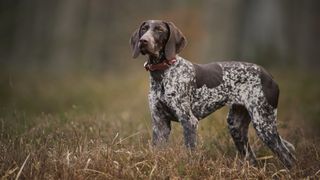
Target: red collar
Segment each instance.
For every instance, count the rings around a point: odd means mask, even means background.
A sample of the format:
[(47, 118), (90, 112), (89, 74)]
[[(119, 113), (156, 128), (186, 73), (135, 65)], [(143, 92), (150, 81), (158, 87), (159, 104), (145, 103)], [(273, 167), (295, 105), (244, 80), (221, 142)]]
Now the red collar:
[(163, 62), (156, 64), (149, 64), (149, 63), (147, 60), (144, 64), (144, 68), (147, 70), (145, 71), (153, 71), (164, 70), (168, 68), (172, 65), (177, 61), (176, 58), (174, 58), (170, 60), (164, 60)]

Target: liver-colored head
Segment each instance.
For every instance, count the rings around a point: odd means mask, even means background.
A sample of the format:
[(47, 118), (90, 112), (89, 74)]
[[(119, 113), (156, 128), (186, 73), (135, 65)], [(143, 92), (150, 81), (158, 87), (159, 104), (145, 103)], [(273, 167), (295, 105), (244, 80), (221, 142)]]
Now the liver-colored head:
[(161, 52), (165, 53), (164, 54), (166, 59), (173, 59), (177, 53), (178, 53), (185, 47), (186, 43), (186, 39), (179, 29), (171, 22), (168, 22), (160, 20), (150, 20), (142, 22), (140, 26), (133, 34), (130, 40), (131, 45), (133, 50), (133, 58), (136, 58), (140, 53), (144, 55), (148, 55), (157, 58), (159, 58)]

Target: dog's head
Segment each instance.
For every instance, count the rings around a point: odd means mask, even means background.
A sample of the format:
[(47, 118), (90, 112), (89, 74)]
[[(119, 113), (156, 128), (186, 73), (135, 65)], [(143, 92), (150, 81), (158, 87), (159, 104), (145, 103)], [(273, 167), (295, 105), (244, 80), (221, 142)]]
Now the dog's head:
[(171, 22), (168, 22), (160, 20), (149, 20), (143, 22), (140, 26), (133, 34), (130, 40), (131, 45), (133, 50), (133, 58), (137, 58), (140, 53), (144, 55), (148, 55), (156, 58), (160, 58), (160, 53), (163, 52), (166, 59), (173, 59), (177, 53), (179, 53), (186, 45), (186, 39), (179, 29)]

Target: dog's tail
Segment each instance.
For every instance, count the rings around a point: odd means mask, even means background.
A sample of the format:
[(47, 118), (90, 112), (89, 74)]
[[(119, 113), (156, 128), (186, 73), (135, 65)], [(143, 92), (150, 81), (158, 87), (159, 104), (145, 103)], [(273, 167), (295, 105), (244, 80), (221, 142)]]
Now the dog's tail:
[(288, 148), (290, 152), (295, 152), (295, 147), (289, 142), (281, 137), (280, 138), (282, 142), (287, 148), (287, 150)]

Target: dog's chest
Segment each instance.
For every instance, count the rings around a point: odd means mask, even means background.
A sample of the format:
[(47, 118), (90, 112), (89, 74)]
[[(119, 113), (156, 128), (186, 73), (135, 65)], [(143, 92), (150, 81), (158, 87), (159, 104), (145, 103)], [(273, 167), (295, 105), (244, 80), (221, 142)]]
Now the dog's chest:
[(179, 57), (177, 58), (178, 62), (176, 64), (171, 67), (162, 75), (160, 81), (159, 79), (151, 78), (151, 91), (154, 96), (164, 102), (169, 103), (174, 99), (179, 99), (187, 95), (191, 95), (194, 90), (195, 78), (194, 71), (192, 67), (192, 64), (183, 60)]

